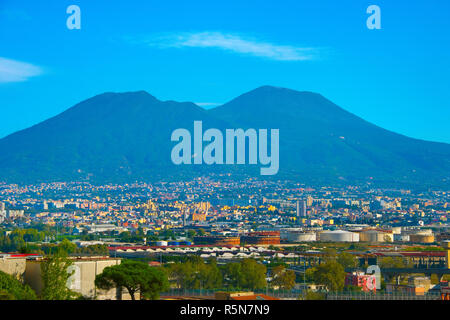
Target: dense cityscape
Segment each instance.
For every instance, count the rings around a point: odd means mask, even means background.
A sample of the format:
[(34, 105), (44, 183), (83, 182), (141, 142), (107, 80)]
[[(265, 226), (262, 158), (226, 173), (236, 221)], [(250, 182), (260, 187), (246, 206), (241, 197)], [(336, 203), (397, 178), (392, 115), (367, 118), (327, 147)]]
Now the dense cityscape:
[(394, 318), (417, 317), (416, 308), (434, 314), (450, 300), (450, 107), (450, 57), (450, 1), (241, 1), (88, 1), (24, 1), (0, 0), (0, 120), (0, 302), (3, 312), (62, 317), (66, 316), (111, 318), (162, 317), (169, 319), (275, 319), (310, 315), (329, 318), (373, 315)]
[[(254, 178), (235, 181), (228, 176), (211, 176), (175, 182), (94, 185), (87, 182), (61, 183), (47, 183), (31, 185), (0, 184), (0, 249), (1, 253), (0, 270), (21, 277), (39, 296), (43, 295), (42, 281), (37, 281), (34, 265), (43, 262), (51, 252), (62, 251), (75, 265), (87, 262), (103, 263), (103, 267), (117, 264), (120, 260), (139, 262), (165, 271), (167, 282), (158, 293), (158, 297), (176, 299), (183, 297), (213, 299), (228, 291), (228, 298), (240, 291), (239, 296), (255, 297), (257, 293), (268, 299), (342, 299), (359, 294), (367, 298), (385, 295), (398, 298), (399, 294), (420, 299), (443, 299), (447, 297), (449, 271), (448, 260), (450, 197), (449, 192), (434, 190), (380, 189), (369, 186), (359, 187), (311, 187), (290, 181), (271, 181)], [(77, 271), (68, 278), (67, 287), (85, 298), (98, 299), (128, 299), (131, 294), (102, 293), (96, 291), (103, 286), (93, 280), (101, 274), (97, 269), (89, 284), (84, 279), (89, 271)], [(260, 266), (260, 277), (243, 282), (242, 275), (250, 269), (253, 277)], [(189, 269), (193, 264), (205, 272), (197, 280)], [(367, 271), (370, 266), (381, 267), (381, 276)], [(331, 284), (321, 272), (332, 273), (335, 280)], [(241, 265), (239, 272), (233, 275), (232, 265)]]

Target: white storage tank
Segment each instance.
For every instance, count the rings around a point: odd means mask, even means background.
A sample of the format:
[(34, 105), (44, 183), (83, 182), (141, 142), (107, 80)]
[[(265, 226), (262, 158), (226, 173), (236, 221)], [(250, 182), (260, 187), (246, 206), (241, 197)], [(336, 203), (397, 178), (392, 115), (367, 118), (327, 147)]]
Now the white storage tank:
[(320, 241), (333, 242), (359, 242), (359, 235), (360, 234), (342, 230), (337, 230), (333, 231), (324, 231), (319, 234), (319, 237)]
[(393, 234), (389, 232), (377, 230), (366, 230), (360, 232), (360, 241), (365, 242), (373, 243), (386, 242), (391, 242), (395, 239), (393, 239)]
[(410, 238), (408, 234), (394, 234), (394, 241), (403, 242), (409, 242)]
[(433, 231), (430, 229), (425, 229), (421, 230), (415, 233), (417, 235), (429, 236), (433, 235)]
[[(280, 231), (280, 239), (283, 240), (289, 241), (289, 234), (292, 232), (303, 232), (303, 229), (301, 228), (279, 228), (281, 229), (277, 229)], [(272, 231), (272, 230), (268, 230), (268, 231)], [(273, 230), (273, 231), (277, 231), (275, 230)]]
[(306, 232), (292, 231), (287, 234), (287, 240), (290, 242), (311, 242), (316, 241), (316, 233), (312, 232)]

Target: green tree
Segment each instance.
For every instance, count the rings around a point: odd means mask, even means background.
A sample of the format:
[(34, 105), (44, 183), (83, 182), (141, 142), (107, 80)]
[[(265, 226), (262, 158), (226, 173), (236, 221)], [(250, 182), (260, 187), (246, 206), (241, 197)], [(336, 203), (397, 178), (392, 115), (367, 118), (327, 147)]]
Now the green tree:
[(33, 300), (37, 299), (35, 292), (27, 285), (22, 284), (21, 282), (12, 276), (1, 271), (0, 272), (0, 300)]
[(314, 274), (314, 280), (317, 284), (321, 284), (326, 286), (328, 290), (333, 291), (342, 291), (344, 287), (346, 274), (344, 269), (342, 265), (335, 261), (330, 261), (323, 263), (316, 267)]
[(158, 241), (159, 239), (160, 238), (156, 235), (149, 232), (147, 232), (147, 242)]
[(67, 254), (67, 255), (75, 253), (77, 251), (77, 247), (76, 244), (72, 243), (72, 242), (65, 238), (58, 244), (57, 250), (63, 254)]
[(108, 255), (109, 253), (108, 246), (103, 244), (94, 244), (96, 245), (91, 245), (84, 247), (77, 248), (76, 251), (77, 254), (84, 254), (103, 255)]
[(124, 260), (121, 264), (108, 267), (105, 268), (102, 273), (96, 276), (95, 284), (99, 289), (109, 290), (116, 287), (121, 288), (126, 288), (131, 297), (134, 301), (136, 293), (141, 293), (141, 298), (152, 299), (158, 299), (161, 292), (169, 288), (167, 275), (163, 268), (151, 267), (146, 263), (138, 261)]
[(332, 248), (326, 248), (322, 251), (323, 253), (323, 258), (325, 262), (331, 261), (335, 261), (336, 260), (338, 255), (336, 250)]
[(380, 267), (381, 268), (406, 268), (409, 266), (405, 260), (401, 257), (381, 257), (383, 258), (379, 259), (378, 264)]
[(186, 262), (172, 264), (167, 268), (170, 278), (174, 280), (178, 288), (193, 289), (212, 289), (222, 287), (222, 275), (218, 267), (215, 259), (210, 259), (207, 264), (198, 256), (188, 257)]
[(240, 264), (235, 262), (230, 262), (232, 263), (227, 263), (226, 265), (222, 266), (222, 273), (227, 286), (230, 289), (235, 289), (239, 288), (240, 290), (239, 283), (239, 275), (241, 266)]
[[(403, 268), (412, 268), (412, 264), (407, 262), (407, 260), (401, 257), (383, 257), (377, 261), (380, 268), (398, 269)], [(408, 275), (398, 273), (397, 275), (396, 273), (392, 280), (394, 281), (398, 281), (400, 282), (405, 281)]]
[(224, 276), (230, 283), (234, 288), (250, 289), (252, 290), (265, 288), (267, 284), (266, 279), (266, 267), (253, 259), (244, 259), (238, 263), (230, 263), (225, 266), (224, 271)]
[(191, 239), (196, 235), (196, 232), (194, 230), (190, 229), (187, 231), (187, 237)]
[(131, 238), (131, 233), (128, 231), (123, 231), (125, 232), (121, 232), (118, 237), (119, 237), (120, 241), (125, 242), (130, 242)]
[[(325, 295), (322, 293), (309, 290), (308, 290), (305, 297), (305, 300), (323, 300), (325, 299)], [(301, 295), (300, 298), (303, 298)]]
[(288, 290), (292, 290), (295, 285), (295, 279), (296, 279), (294, 271), (290, 270), (286, 270), (285, 266), (279, 265), (273, 269), (273, 276), (272, 285), (275, 286), (279, 287), (281, 289)]
[(341, 252), (337, 257), (337, 262), (343, 266), (345, 268), (343, 269), (352, 268), (356, 268), (358, 264), (358, 262), (357, 258), (353, 255), (349, 253), (345, 252)]
[(135, 232), (135, 236), (138, 237), (139, 237), (143, 238), (145, 235), (142, 227), (138, 227)]
[(211, 289), (220, 288), (222, 285), (222, 278), (223, 278), (219, 268), (218, 268), (216, 259), (212, 258), (208, 260), (208, 263), (203, 264), (203, 270), (201, 270), (203, 283), (202, 284), (205, 289)]
[(362, 287), (357, 286), (353, 285), (347, 285), (346, 287), (345, 285), (344, 292), (354, 293), (356, 292), (360, 292), (362, 291)]
[(188, 271), (185, 263), (178, 262), (176, 263), (171, 264), (167, 267), (167, 271), (170, 278), (173, 279), (177, 288), (187, 288)]
[(349, 250), (366, 251), (367, 250), (367, 246), (364, 245), (359, 243), (353, 243), (348, 247), (348, 251)]
[(66, 254), (62, 252), (58, 252), (58, 253), (47, 258), (41, 265), (41, 275), (43, 283), (42, 298), (46, 300), (68, 300), (77, 298), (79, 295), (68, 288), (68, 283), (71, 276), (73, 275), (74, 271), (69, 271), (69, 267), (73, 265), (73, 261), (67, 258)]
[(317, 267), (314, 267), (306, 269), (305, 274), (305, 281), (309, 283), (312, 282), (314, 282), (315, 278), (314, 278), (316, 270), (317, 272)]
[(13, 296), (15, 295), (13, 295), (7, 291), (3, 290), (0, 290), (0, 301), (7, 300), (18, 300)]
[(7, 234), (0, 235), (0, 251), (4, 251), (8, 252), (15, 251), (19, 251), (25, 253), (29, 253), (33, 251), (32, 248), (35, 249), (35, 247), (30, 248), (27, 242), (36, 242), (44, 240), (45, 233), (32, 228), (26, 229), (20, 229), (18, 228), (13, 230), (10, 234), (6, 235)]

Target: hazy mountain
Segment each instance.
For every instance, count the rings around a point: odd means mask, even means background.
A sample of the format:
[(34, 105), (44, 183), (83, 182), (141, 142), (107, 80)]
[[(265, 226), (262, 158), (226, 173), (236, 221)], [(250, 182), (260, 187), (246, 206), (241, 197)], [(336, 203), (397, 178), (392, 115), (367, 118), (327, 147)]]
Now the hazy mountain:
[(308, 92), (300, 92), (288, 89), (265, 86), (244, 94), (229, 102), (210, 111), (209, 113), (236, 126), (252, 128), (280, 128), (280, 167), (284, 171), (309, 180), (326, 181), (330, 180), (367, 181), (375, 180), (398, 183), (403, 182), (449, 184), (450, 172), (450, 145), (414, 139), (386, 130), (370, 123), (344, 110), (319, 94)]
[[(9, 181), (33, 181), (64, 180), (85, 178), (89, 174), (93, 180), (112, 181), (125, 181), (129, 179), (154, 178), (170, 174), (177, 169), (171, 162), (170, 154), (173, 144), (170, 140), (173, 129), (192, 127), (193, 121), (200, 119), (214, 127), (222, 127), (221, 122), (211, 118), (203, 109), (192, 103), (180, 103), (172, 101), (161, 102), (145, 91), (125, 93), (105, 93), (82, 102), (54, 117), (30, 128), (13, 134), (0, 140), (0, 180), (5, 179)], [(167, 166), (173, 168), (168, 171)]]
[(449, 186), (450, 172), (450, 145), (413, 139), (380, 128), (342, 109), (319, 94), (265, 86), (244, 94), (223, 105), (211, 110), (205, 110), (190, 102), (160, 101), (144, 91), (125, 93), (105, 93), (82, 102), (55, 117), (22, 131), (13, 134), (0, 140), (0, 180), (15, 182), (85, 179), (88, 175), (95, 181), (127, 181), (145, 179), (178, 178), (184, 175), (197, 175), (220, 171), (243, 172), (259, 175), (259, 166), (200, 166), (188, 165), (176, 166), (171, 163), (170, 154), (175, 143), (170, 141), (171, 132), (177, 128), (186, 128), (192, 132), (193, 120), (203, 120), (203, 128), (263, 128), (280, 130), (280, 172), (275, 178), (294, 178), (300, 181), (322, 183), (371, 181), (393, 184), (413, 184)]

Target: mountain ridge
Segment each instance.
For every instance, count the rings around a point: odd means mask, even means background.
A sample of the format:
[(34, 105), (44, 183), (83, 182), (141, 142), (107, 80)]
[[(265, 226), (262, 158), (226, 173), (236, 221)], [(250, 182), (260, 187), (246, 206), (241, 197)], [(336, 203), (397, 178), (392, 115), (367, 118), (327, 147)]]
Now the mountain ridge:
[(276, 178), (287, 178), (306, 182), (329, 183), (356, 183), (379, 182), (409, 184), (449, 185), (450, 159), (450, 144), (416, 139), (387, 130), (369, 122), (342, 108), (318, 93), (268, 86), (261, 86), (214, 108), (206, 109), (191, 102), (162, 101), (143, 90), (120, 93), (107, 92), (91, 97), (44, 121), (0, 139), (0, 181), (46, 181), (90, 179), (94, 181), (121, 181), (172, 178), (202, 175), (212, 173), (230, 173), (255, 175), (255, 166), (174, 166), (170, 160), (170, 152), (174, 144), (170, 140), (171, 132), (179, 127), (191, 130), (195, 120), (203, 121), (204, 128), (280, 129), (280, 173)]

